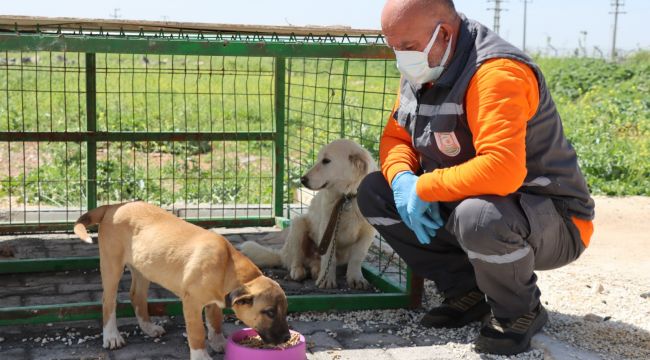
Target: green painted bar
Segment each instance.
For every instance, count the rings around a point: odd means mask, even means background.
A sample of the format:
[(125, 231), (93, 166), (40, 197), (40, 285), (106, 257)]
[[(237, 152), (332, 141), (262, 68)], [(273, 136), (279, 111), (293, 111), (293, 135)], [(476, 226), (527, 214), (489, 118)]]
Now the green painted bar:
[(383, 44), (311, 43), (297, 41), (292, 43), (270, 42), (221, 41), (196, 39), (142, 38), (136, 36), (112, 37), (73, 35), (65, 34), (61, 35), (51, 34), (21, 34), (8, 33), (0, 34), (0, 51), (55, 51), (100, 53), (165, 54), (194, 55), (268, 57), (298, 57), (388, 59), (395, 58), (392, 50)]
[(407, 289), (399, 284), (388, 278), (382, 277), (378, 269), (366, 263), (362, 264), (362, 272), (364, 276), (370, 283), (383, 292), (388, 293), (405, 293)]
[[(5, 223), (0, 226), (0, 234), (33, 233), (37, 233), (59, 231), (71, 232), (74, 223), (56, 222), (42, 222), (32, 224), (28, 223), (16, 224), (9, 224)], [(250, 218), (242, 218), (234, 219), (230, 218), (214, 219), (183, 219), (189, 222), (206, 228), (213, 227), (237, 227), (260, 226), (275, 226), (275, 218), (258, 218), (252, 217)]]
[[(87, 128), (88, 132), (96, 132), (96, 67), (95, 54), (91, 53), (86, 53), (85, 69), (86, 83), (86, 90), (85, 94), (86, 98)], [(86, 171), (87, 175), (87, 209), (93, 209), (97, 207), (97, 148), (96, 141), (91, 140), (87, 140), (87, 167)]]
[[(102, 309), (101, 302), (81, 302), (83, 303), (62, 304), (46, 305), (23, 307), (14, 307), (0, 308), (0, 326), (27, 324), (32, 324), (69, 321), (101, 319), (102, 315)], [(149, 299), (149, 310), (150, 314), (155, 316), (170, 315), (182, 315), (182, 307), (181, 302), (177, 299)], [(133, 317), (134, 313), (130, 303), (119, 301), (116, 308), (116, 313), (117, 317)]]
[(94, 257), (73, 257), (51, 258), (21, 259), (0, 260), (0, 274), (34, 273), (41, 272), (50, 272), (85, 269), (97, 269), (99, 266), (99, 256)]
[(275, 130), (276, 134), (275, 141), (275, 151), (274, 156), (275, 160), (274, 189), (274, 215), (277, 217), (283, 216), (284, 195), (285, 153), (285, 101), (287, 100), (285, 96), (286, 72), (286, 67), (285, 58), (278, 56), (275, 60), (275, 85), (274, 92)]
[(21, 142), (25, 141), (48, 142), (95, 142), (99, 141), (120, 142), (143, 141), (274, 141), (277, 135), (273, 132), (166, 132), (110, 132), (82, 131), (80, 132), (0, 132), (0, 141), (16, 141)]
[[(327, 295), (300, 295), (288, 296), (289, 312), (318, 311), (338, 310), (342, 311), (376, 309), (403, 308), (409, 304), (409, 297), (404, 294), (344, 294), (335, 296)], [(101, 319), (102, 315), (101, 302), (84, 302), (82, 303), (46, 305), (23, 307), (12, 307), (0, 308), (0, 326), (5, 326), (25, 324), (32, 324), (82, 320)], [(179, 299), (149, 299), (149, 313), (153, 316), (175, 316), (182, 315), (182, 305)], [(133, 317), (134, 313), (130, 303), (121, 301), (117, 303), (116, 313), (117, 317)], [(228, 308), (223, 313), (233, 313)]]

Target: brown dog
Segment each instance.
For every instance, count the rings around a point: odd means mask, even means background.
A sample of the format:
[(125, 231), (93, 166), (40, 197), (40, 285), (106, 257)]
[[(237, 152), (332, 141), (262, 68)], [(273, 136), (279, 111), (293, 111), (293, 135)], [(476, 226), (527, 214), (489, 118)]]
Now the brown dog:
[(125, 342), (117, 329), (115, 308), (118, 285), (125, 265), (129, 267), (132, 275), (130, 294), (132, 304), (142, 331), (149, 336), (154, 337), (162, 335), (165, 329), (150, 322), (147, 304), (147, 294), (150, 281), (157, 283), (176, 294), (182, 300), (183, 312), (186, 324), (191, 359), (210, 359), (205, 346), (205, 331), (202, 318), (202, 311), (205, 306), (208, 330), (208, 342), (215, 351), (222, 351), (226, 341), (221, 331), (222, 317), (222, 308), (231, 306), (235, 313), (247, 326), (255, 328), (265, 342), (277, 344), (286, 341), (291, 337), (286, 319), (287, 301), (284, 292), (276, 282), (267, 277), (247, 258), (240, 253), (222, 236), (186, 222), (158, 207), (142, 202), (131, 202), (122, 204), (101, 206), (81, 216), (74, 227), (75, 233), (84, 241), (93, 243), (85, 228), (90, 225), (99, 224), (99, 239), (100, 267), (103, 290), (103, 347), (112, 349), (122, 347)]

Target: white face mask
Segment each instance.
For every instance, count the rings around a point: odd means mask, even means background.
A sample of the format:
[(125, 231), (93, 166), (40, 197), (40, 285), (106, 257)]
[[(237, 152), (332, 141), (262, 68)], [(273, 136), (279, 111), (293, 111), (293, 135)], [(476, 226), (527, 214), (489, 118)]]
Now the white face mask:
[(438, 25), (435, 30), (431, 39), (423, 51), (404, 51), (394, 50), (396, 57), (396, 65), (401, 74), (413, 85), (419, 85), (437, 80), (441, 75), (444, 70), (444, 66), (446, 63), (450, 54), (452, 39), (450, 38), (447, 48), (439, 65), (432, 68), (429, 67), (428, 58), (429, 53), (434, 43), (440, 29), (440, 25)]

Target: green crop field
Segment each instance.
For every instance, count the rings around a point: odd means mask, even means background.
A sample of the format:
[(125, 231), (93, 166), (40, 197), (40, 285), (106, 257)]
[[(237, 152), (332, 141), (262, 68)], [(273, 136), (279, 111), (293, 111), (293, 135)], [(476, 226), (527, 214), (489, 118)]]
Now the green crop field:
[[(265, 132), (274, 130), (273, 100), (273, 58), (113, 55), (97, 54), (97, 127), (99, 131), (149, 132)], [(581, 165), (593, 193), (612, 195), (650, 195), (650, 91), (650, 53), (638, 53), (619, 63), (586, 58), (538, 58), (563, 119), (566, 133), (579, 154)], [(274, 160), (272, 141), (184, 142), (146, 142), (98, 143), (98, 198), (101, 203), (139, 198), (163, 205), (176, 202), (268, 204), (272, 202)], [(343, 134), (361, 143), (376, 155), (381, 128), (394, 100), (398, 75), (392, 62), (371, 60), (336, 60), (292, 59), (287, 66), (287, 190), (294, 186), (301, 173), (313, 160), (319, 146)], [(85, 131), (85, 79), (83, 54), (41, 53), (0, 53), (0, 131)], [(77, 143), (29, 142), (0, 143), (0, 205), (8, 203), (71, 206), (85, 204), (85, 145)]]
[(596, 194), (615, 195), (650, 195), (650, 95), (650, 53), (642, 52), (634, 55), (619, 64), (610, 63), (602, 60), (579, 58), (549, 59), (538, 59), (562, 116), (566, 133), (578, 153), (582, 170), (586, 176), (592, 192)]

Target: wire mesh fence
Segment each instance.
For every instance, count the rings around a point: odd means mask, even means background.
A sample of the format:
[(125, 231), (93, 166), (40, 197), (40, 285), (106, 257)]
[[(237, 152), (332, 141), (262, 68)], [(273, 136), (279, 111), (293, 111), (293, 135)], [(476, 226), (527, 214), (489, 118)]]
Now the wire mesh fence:
[[(79, 131), (85, 124), (84, 54), (76, 54), (65, 62), (65, 54), (56, 52), (14, 52), (4, 51), (0, 58), (3, 65), (0, 73), (0, 91), (3, 95), (0, 101), (0, 130), (12, 133), (25, 132), (58, 132)], [(2, 209), (2, 221), (11, 224), (16, 223), (39, 222), (52, 213), (60, 213), (65, 217), (70, 207), (80, 208), (84, 203), (82, 196), (82, 170), (85, 148), (82, 143), (64, 142), (3, 142), (0, 146), (1, 159), (0, 190)]]
[[(103, 141), (96, 143), (96, 196), (98, 205), (141, 199), (177, 211), (191, 211), (201, 218), (271, 216), (273, 168), (273, 140), (243, 140), (129, 141), (129, 133), (227, 134), (259, 134), (273, 132), (273, 58), (121, 54), (96, 54), (96, 131), (123, 135), (121, 142)], [(0, 130), (11, 133), (71, 133), (87, 131), (85, 55), (79, 53), (5, 52), (0, 87), (3, 94)], [(86, 146), (81, 142), (30, 142), (3, 142), (1, 150), (6, 160), (0, 174), (0, 193), (8, 224), (50, 221), (74, 221), (86, 207), (89, 196)]]

